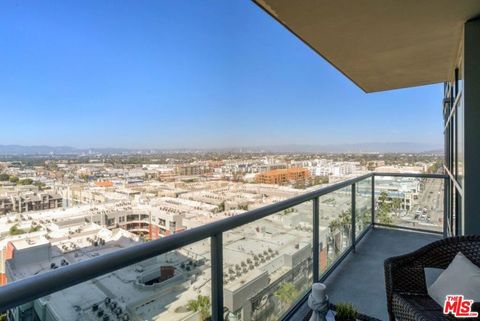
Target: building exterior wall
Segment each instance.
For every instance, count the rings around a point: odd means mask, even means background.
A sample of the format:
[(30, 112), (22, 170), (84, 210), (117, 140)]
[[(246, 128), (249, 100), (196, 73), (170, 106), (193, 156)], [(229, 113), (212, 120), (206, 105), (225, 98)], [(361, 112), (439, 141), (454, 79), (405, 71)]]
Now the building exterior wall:
[(36, 211), (59, 208), (63, 206), (63, 200), (61, 196), (56, 194), (46, 193), (36, 193), (29, 195), (14, 195), (6, 197), (2, 197), (0, 200), (0, 214), (5, 214), (11, 212), (15, 212), (22, 213), (32, 211)]
[(0, 251), (1, 260), (0, 269), (0, 286), (7, 284), (8, 280), (6, 273), (5, 268), (4, 262), (7, 260), (12, 259), (14, 254), (14, 247), (12, 243), (8, 242), (5, 248), (1, 250)]
[(446, 186), (448, 194), (447, 200), (448, 218), (447, 227), (451, 235), (480, 234), (480, 204), (477, 199), (480, 188), (480, 132), (480, 85), (480, 66), (477, 61), (480, 56), (480, 19), (475, 19), (465, 23), (463, 41), (459, 46), (457, 59), (452, 67), (450, 79), (444, 86), (444, 99), (443, 103), (445, 146), (445, 171), (449, 178)]
[(303, 168), (291, 168), (289, 169), (282, 169), (274, 170), (262, 173), (256, 175), (255, 179), (256, 183), (265, 184), (273, 184), (282, 185), (294, 182), (304, 181), (310, 177), (310, 170)]

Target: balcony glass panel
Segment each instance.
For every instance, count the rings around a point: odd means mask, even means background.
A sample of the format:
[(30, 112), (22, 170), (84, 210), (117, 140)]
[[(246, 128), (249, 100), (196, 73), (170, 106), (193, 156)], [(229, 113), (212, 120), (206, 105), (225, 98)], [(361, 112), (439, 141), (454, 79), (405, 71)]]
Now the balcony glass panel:
[(320, 272), (326, 271), (351, 245), (351, 236), (352, 230), (351, 219), (351, 186), (347, 187), (320, 197), (320, 244), (321, 242), (319, 259), (320, 263)]
[(364, 231), (371, 225), (372, 219), (371, 217), (372, 213), (372, 178), (368, 178), (357, 183), (356, 186), (356, 222), (355, 237), (358, 238), (361, 234)]
[(224, 305), (228, 312), (228, 320), (252, 320), (256, 321), (279, 320), (311, 288), (313, 275), (312, 266), (312, 237), (313, 203), (309, 201), (304, 203), (254, 222), (223, 233)]
[[(204, 320), (211, 315), (210, 239), (207, 239), (141, 262), (46, 296), (8, 311), (11, 316), (10, 320), (50, 320), (54, 321), (77, 320), (93, 321), (98, 320), (106, 321), (153, 320), (171, 321), (184, 320)], [(30, 264), (22, 263), (21, 267), (16, 266), (15, 270), (18, 277), (22, 273), (28, 274), (34, 271), (51, 271), (51, 264), (55, 264), (55, 269), (63, 268), (62, 264), (78, 262), (93, 256), (100, 255), (128, 244), (128, 239), (120, 238), (116, 241), (102, 245), (85, 247), (75, 255), (52, 248), (52, 258)], [(39, 259), (42, 251), (36, 253), (35, 259)]]
[(375, 179), (375, 196), (376, 200), (375, 219), (376, 223), (429, 230), (443, 232), (444, 205), (444, 179), (409, 178), (407, 177), (377, 177)]
[(457, 141), (456, 162), (457, 160), (456, 169), (456, 175), (457, 181), (461, 187), (463, 186), (464, 176), (464, 110), (463, 101), (460, 99), (459, 103), (458, 103), (456, 111), (457, 131)]

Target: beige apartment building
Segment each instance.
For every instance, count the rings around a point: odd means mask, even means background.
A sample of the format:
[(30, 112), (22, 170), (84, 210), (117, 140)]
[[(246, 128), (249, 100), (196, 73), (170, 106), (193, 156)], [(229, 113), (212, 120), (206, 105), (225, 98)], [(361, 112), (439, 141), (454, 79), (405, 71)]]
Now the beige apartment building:
[(310, 177), (310, 170), (303, 168), (291, 168), (289, 169), (279, 169), (257, 174), (255, 178), (256, 183), (284, 185), (284, 184), (293, 183), (301, 181), (304, 181)]

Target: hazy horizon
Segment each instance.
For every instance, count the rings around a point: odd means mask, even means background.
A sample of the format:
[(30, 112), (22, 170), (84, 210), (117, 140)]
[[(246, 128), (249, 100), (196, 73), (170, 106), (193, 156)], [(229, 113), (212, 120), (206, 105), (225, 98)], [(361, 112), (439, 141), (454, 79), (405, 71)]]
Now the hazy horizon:
[(250, 1), (211, 1), (200, 2), (101, 2), (95, 1), (44, 3), (4, 2), (0, 4), (0, 58), (3, 62), (0, 78), (0, 104), (4, 121), (0, 129), (0, 145), (33, 145), (70, 146), (78, 148), (181, 149), (208, 149), (271, 145), (330, 145), (405, 142), (443, 147), (442, 84), (369, 94), (365, 93)]
[(79, 148), (68, 146), (59, 146), (37, 145), (32, 146), (16, 145), (0, 145), (0, 155), (6, 156), (23, 155), (38, 155), (57, 154), (61, 155), (74, 154), (78, 155), (90, 152), (106, 154), (125, 153), (149, 153), (188, 152), (241, 153), (300, 153), (332, 153), (336, 154), (351, 153), (355, 154), (372, 153), (443, 153), (443, 148), (433, 145), (416, 143), (400, 142), (395, 143), (374, 143), (352, 144), (328, 145), (307, 145), (295, 144), (293, 145), (235, 146), (212, 148), (176, 148), (172, 149), (160, 148), (148, 148), (142, 149), (136, 148), (130, 149), (114, 147), (94, 148)]

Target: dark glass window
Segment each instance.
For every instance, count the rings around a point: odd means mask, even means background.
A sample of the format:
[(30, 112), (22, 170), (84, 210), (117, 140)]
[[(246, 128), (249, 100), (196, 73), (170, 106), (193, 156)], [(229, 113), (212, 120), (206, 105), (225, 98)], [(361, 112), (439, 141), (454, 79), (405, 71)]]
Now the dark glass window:
[(456, 126), (457, 130), (456, 135), (456, 175), (457, 181), (461, 187), (463, 186), (464, 174), (464, 107), (462, 103), (457, 106), (456, 115)]

